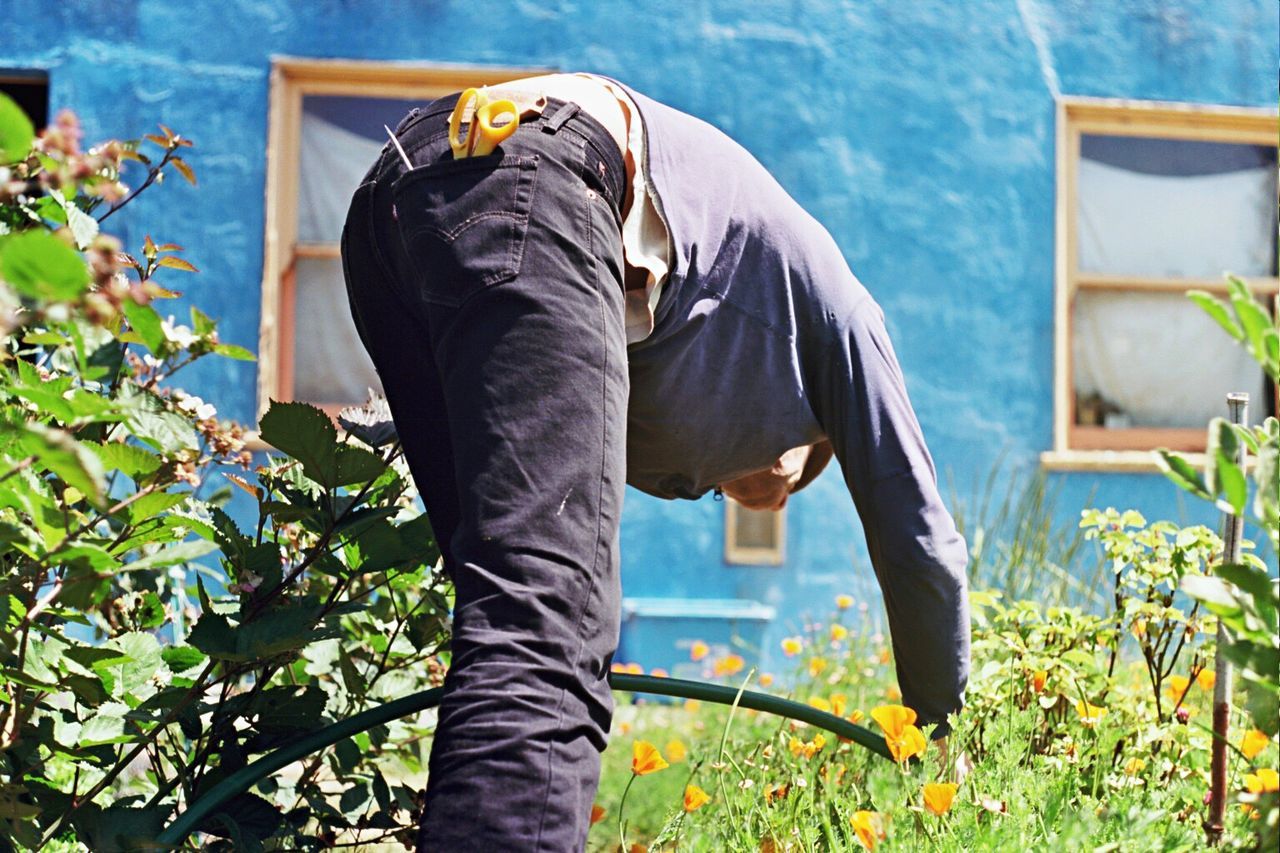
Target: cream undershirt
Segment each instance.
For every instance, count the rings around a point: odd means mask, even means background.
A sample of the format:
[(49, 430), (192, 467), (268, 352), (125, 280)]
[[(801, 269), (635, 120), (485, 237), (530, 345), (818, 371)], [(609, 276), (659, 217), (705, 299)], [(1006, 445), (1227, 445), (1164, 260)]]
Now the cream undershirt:
[(575, 102), (608, 130), (618, 144), (627, 167), (630, 203), (622, 224), (622, 238), (625, 263), (630, 267), (646, 271), (644, 287), (624, 291), (626, 343), (631, 345), (648, 337), (654, 329), (654, 314), (670, 266), (668, 232), (648, 188), (644, 173), (646, 139), (640, 113), (624, 90), (606, 79), (586, 73), (541, 75), (500, 84), (493, 88), (539, 92), (562, 100)]

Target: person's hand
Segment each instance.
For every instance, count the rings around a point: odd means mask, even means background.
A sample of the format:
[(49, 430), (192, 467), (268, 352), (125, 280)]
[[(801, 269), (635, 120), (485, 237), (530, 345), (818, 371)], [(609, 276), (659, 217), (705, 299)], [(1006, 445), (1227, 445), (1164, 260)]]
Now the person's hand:
[(808, 445), (787, 451), (768, 469), (750, 474), (722, 484), (721, 488), (724, 494), (746, 508), (756, 510), (779, 510), (784, 507), (789, 496), (800, 480), (812, 448)]
[(957, 784), (962, 784), (973, 768), (972, 762), (963, 750), (958, 750), (954, 757), (954, 762), (951, 761), (948, 743), (949, 736), (945, 736), (934, 741), (938, 749), (939, 777), (946, 778)]

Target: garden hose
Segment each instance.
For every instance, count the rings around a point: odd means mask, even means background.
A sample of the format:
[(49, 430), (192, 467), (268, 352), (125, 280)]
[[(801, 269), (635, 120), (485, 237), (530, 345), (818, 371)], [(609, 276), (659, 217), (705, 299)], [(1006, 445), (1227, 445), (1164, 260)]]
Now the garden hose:
[[(248, 790), (273, 773), (296, 761), (373, 727), (438, 705), (444, 688), (436, 687), (380, 705), (330, 725), (276, 750), (233, 773), (212, 787), (166, 828), (156, 841), (165, 849), (177, 846), (201, 824), (232, 798)], [(610, 673), (610, 684), (614, 691), (647, 693), (741, 707), (778, 715), (816, 726), (855, 743), (882, 757), (891, 758), (884, 737), (840, 717), (805, 704), (766, 694), (726, 686), (672, 678)]]

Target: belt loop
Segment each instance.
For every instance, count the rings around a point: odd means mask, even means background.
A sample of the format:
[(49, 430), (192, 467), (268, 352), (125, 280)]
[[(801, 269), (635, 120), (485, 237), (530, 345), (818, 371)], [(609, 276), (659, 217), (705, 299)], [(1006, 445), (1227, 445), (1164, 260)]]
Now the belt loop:
[(556, 133), (564, 124), (575, 116), (581, 109), (577, 103), (571, 102), (567, 102), (559, 108), (543, 126), (543, 131), (550, 134)]

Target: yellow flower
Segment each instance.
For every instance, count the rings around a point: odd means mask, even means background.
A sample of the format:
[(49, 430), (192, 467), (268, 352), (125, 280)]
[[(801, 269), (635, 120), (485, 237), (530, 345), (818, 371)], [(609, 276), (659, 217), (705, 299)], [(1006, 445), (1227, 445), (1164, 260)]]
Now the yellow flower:
[(650, 676), (658, 678), (665, 678), (669, 677), (669, 673), (666, 669), (662, 668), (655, 668), (650, 671)]
[(951, 807), (958, 786), (954, 783), (935, 783), (931, 782), (924, 785), (922, 790), (925, 808), (933, 815), (940, 816), (948, 812)]
[(666, 745), (665, 750), (669, 761), (673, 763), (679, 763), (685, 760), (687, 756), (687, 749), (683, 743), (677, 739), (672, 739)]
[(1280, 776), (1275, 769), (1263, 768), (1256, 772), (1245, 776), (1246, 789), (1251, 793), (1267, 793), (1280, 791)]
[(1198, 686), (1207, 692), (1212, 691), (1216, 683), (1216, 675), (1214, 671), (1206, 669), (1202, 669), (1198, 674), (1196, 680)]
[(790, 657), (797, 655), (803, 650), (803, 642), (801, 637), (793, 636), (782, 639), (781, 646), (785, 656)]
[(686, 786), (684, 794), (684, 802), (683, 807), (685, 812), (693, 812), (709, 802), (710, 798), (708, 794), (697, 785), (690, 784)]
[(713, 673), (715, 677), (731, 676), (741, 671), (745, 665), (744, 659), (740, 655), (734, 654), (730, 654), (726, 656), (718, 659), (713, 662)]
[(794, 757), (803, 757), (807, 759), (813, 758), (826, 745), (826, 738), (821, 734), (817, 734), (812, 740), (806, 742), (794, 737), (791, 738), (789, 745), (789, 750)]
[(646, 741), (638, 740), (633, 743), (633, 751), (632, 772), (638, 776), (642, 776), (665, 769), (670, 766), (654, 745)]
[(1240, 746), (1240, 750), (1247, 760), (1251, 760), (1266, 748), (1270, 743), (1270, 738), (1263, 732), (1257, 729), (1246, 732), (1242, 739)]
[(606, 811), (600, 804), (593, 804), (591, 809), (590, 822), (593, 825), (603, 820), (606, 815)]
[(893, 702), (897, 702), (901, 700), (902, 696), (901, 692), (895, 685), (890, 685), (885, 692), (886, 698)]
[(1166, 693), (1172, 702), (1177, 703), (1182, 702), (1190, 686), (1190, 681), (1187, 677), (1174, 675), (1169, 677), (1167, 681)]
[(1138, 757), (1133, 757), (1124, 766), (1124, 773), (1129, 776), (1135, 776), (1145, 768), (1147, 762), (1143, 759)]
[(866, 717), (863, 711), (855, 709), (848, 717), (851, 723), (858, 724)]
[(854, 603), (854, 599), (852, 595), (846, 594), (838, 594), (835, 598), (835, 603), (838, 609), (843, 610), (849, 609)]
[(821, 697), (813, 696), (806, 701), (809, 706), (821, 711), (828, 712), (828, 713), (832, 712), (832, 706), (827, 700)]
[(884, 821), (884, 816), (879, 813), (863, 810), (858, 810), (851, 816), (850, 822), (861, 845), (869, 851), (874, 851), (879, 840), (885, 838)]
[(812, 657), (808, 663), (808, 670), (810, 677), (817, 678), (826, 668), (828, 664), (827, 660), (822, 657)]
[(1077, 700), (1075, 707), (1083, 725), (1088, 728), (1094, 728), (1106, 713), (1106, 708), (1101, 706), (1095, 706), (1082, 700)]
[(686, 712), (694, 713), (700, 709), (701, 704), (699, 700), (693, 699), (686, 699), (684, 703), (684, 708)]
[(769, 673), (762, 673), (759, 677), (759, 683), (761, 687), (766, 688), (770, 687), (774, 682), (774, 676)]
[(628, 735), (632, 728), (632, 723), (625, 721), (620, 722), (618, 727), (620, 736), (621, 734), (623, 736)]
[(886, 743), (895, 761), (901, 763), (916, 755), (922, 755), (925, 751), (927, 743), (923, 732), (913, 724), (917, 717), (915, 710), (899, 705), (884, 705), (872, 710), (871, 715), (885, 733)]
[(624, 669), (627, 674), (640, 675), (644, 674), (644, 668), (638, 663), (633, 662), (626, 664)]
[(836, 693), (831, 696), (830, 701), (830, 711), (837, 716), (844, 717), (848, 702), (846, 694)]
[(793, 736), (790, 738), (789, 745), (789, 749), (793, 757), (798, 757), (803, 754), (805, 745), (803, 741)]
[(847, 638), (849, 631), (843, 624), (835, 623), (830, 626), (830, 637), (833, 642), (840, 642)]
[(879, 664), (886, 665), (891, 661), (891, 651), (886, 647), (879, 651), (878, 656)]
[(1043, 670), (1038, 670), (1033, 673), (1032, 682), (1033, 689), (1035, 693), (1039, 694), (1043, 692), (1047, 679), (1047, 671)]
[(690, 647), (690, 659), (695, 662), (703, 659), (709, 654), (710, 650), (709, 646), (701, 640), (693, 641)]

